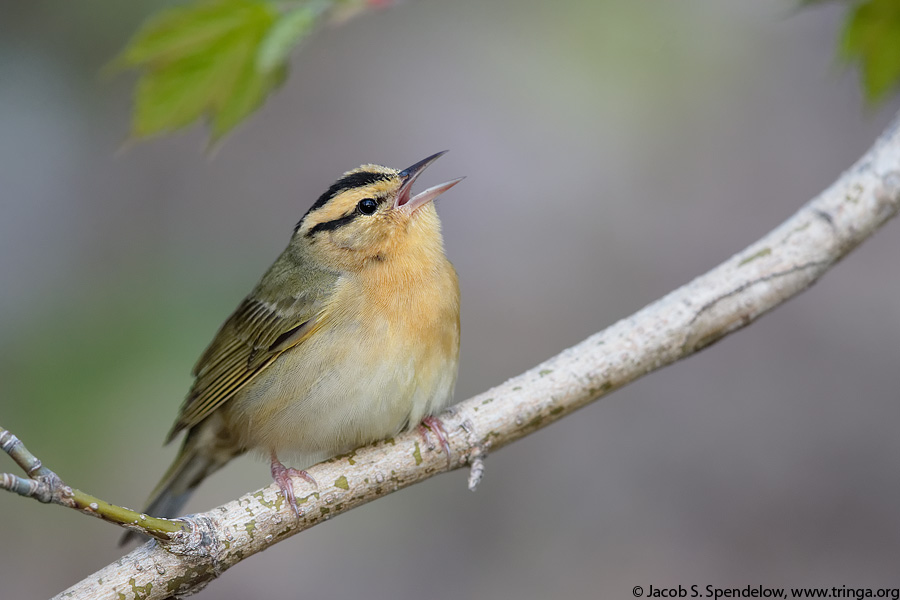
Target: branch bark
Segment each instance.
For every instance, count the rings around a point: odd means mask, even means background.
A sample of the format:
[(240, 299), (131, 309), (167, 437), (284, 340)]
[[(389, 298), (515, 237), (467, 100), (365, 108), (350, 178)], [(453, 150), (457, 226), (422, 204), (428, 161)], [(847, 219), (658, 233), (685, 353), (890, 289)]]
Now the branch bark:
[[(442, 415), (450, 445), (450, 469), (471, 464), (470, 487), (478, 484), (488, 454), (562, 417), (645, 374), (697, 352), (742, 327), (812, 285), (823, 274), (900, 210), (900, 119), (898, 115), (872, 148), (831, 186), (772, 232), (709, 272), (627, 318), (511, 380), (466, 401)], [(151, 541), (57, 596), (68, 599), (162, 599), (197, 591), (222, 572), (251, 555), (338, 514), (447, 470), (447, 458), (439, 448), (429, 447), (414, 431), (323, 462), (308, 470), (321, 486), (315, 491), (298, 482), (295, 491), (302, 515), (296, 520), (274, 484), (207, 512), (184, 518), (191, 531), (176, 534), (171, 542)]]

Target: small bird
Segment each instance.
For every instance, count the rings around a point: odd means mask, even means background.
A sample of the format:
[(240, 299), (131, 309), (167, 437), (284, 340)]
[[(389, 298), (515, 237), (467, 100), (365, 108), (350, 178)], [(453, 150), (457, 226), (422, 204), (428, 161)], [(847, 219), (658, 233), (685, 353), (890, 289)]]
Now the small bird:
[[(162, 517), (176, 517), (193, 490), (207, 477), (235, 457), (253, 449), (271, 458), (271, 473), (294, 512), (298, 514), (291, 478), (296, 475), (315, 483), (305, 471), (284, 467), (277, 453), (293, 452), (307, 467), (317, 461), (393, 435), (424, 422), (435, 434), (450, 457), (441, 423), (433, 416), (451, 401), (457, 376), (459, 341), (459, 290), (456, 272), (445, 256), (440, 222), (432, 201), (464, 179), (460, 177), (411, 196), (413, 182), (445, 151), (433, 155), (401, 171), (368, 163), (345, 173), (317, 199), (296, 226), (287, 247), (223, 325), (192, 371), (195, 379), (166, 442), (187, 431), (179, 454), (154, 491), (145, 513)], [(123, 543), (137, 534), (127, 533)]]

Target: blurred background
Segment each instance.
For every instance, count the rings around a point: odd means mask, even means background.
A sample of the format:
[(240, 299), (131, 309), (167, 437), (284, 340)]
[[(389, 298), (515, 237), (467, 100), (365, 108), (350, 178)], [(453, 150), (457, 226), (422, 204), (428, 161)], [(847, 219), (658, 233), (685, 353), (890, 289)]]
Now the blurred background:
[[(209, 157), (203, 131), (195, 130), (126, 147), (133, 76), (102, 78), (99, 72), (145, 18), (169, 2), (48, 0), (4, 5), (0, 41), (0, 420), (70, 484), (120, 504), (140, 506), (176, 451), (161, 445), (191, 380), (188, 371), (215, 331), (287, 242), (294, 222), (341, 172), (367, 161), (403, 168), (437, 150), (452, 149), (423, 179), (423, 187), (464, 174), (469, 178), (439, 201), (448, 252), (459, 271), (463, 295), (462, 355), (457, 400), (484, 391), (631, 313), (719, 263), (775, 226), (830, 183), (869, 146), (900, 104), (866, 107), (854, 71), (835, 63), (834, 49), (843, 14), (840, 4), (797, 11), (792, 0), (593, 1), (421, 0), (320, 33), (295, 58), (286, 87)], [(488, 458), (485, 481), (474, 495), (466, 489), (466, 471), (444, 475), (371, 504), (298, 536), (229, 570), (197, 598), (627, 598), (633, 586), (895, 586), (900, 549), (898, 357), (900, 353), (900, 230), (892, 222), (801, 297), (695, 357), (654, 374)], [(47, 598), (118, 558), (118, 528), (4, 493), (0, 498), (0, 578), (5, 598)], [(208, 509), (271, 482), (266, 463), (244, 457), (206, 482), (187, 508)], [(0, 471), (16, 468), (0, 456)]]

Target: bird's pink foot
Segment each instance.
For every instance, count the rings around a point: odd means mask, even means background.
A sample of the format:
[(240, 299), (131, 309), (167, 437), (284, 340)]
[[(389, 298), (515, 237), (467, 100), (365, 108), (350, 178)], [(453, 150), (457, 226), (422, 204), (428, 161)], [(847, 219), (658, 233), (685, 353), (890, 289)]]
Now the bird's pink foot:
[(430, 430), (437, 438), (447, 457), (448, 467), (451, 467), (451, 453), (446, 431), (441, 420), (436, 417), (429, 415), (424, 418), (418, 428), (419, 432), (422, 436), (427, 444), (431, 445), (428, 434)]
[(298, 476), (318, 488), (317, 482), (307, 471), (286, 467), (279, 461), (275, 453), (271, 453), (271, 473), (274, 480), (281, 490), (282, 494), (299, 520), (300, 515), (294, 494), (292, 478)]

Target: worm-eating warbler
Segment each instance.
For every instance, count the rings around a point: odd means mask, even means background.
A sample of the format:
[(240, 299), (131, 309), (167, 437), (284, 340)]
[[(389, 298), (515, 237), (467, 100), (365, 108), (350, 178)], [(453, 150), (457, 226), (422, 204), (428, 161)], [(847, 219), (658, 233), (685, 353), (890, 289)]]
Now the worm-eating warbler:
[(442, 151), (402, 171), (370, 164), (348, 171), (313, 204), (296, 226), (288, 246), (224, 324), (192, 370), (195, 379), (167, 441), (186, 430), (181, 451), (157, 487), (145, 512), (155, 516), (176, 517), (189, 495), (203, 479), (235, 457), (251, 449), (270, 455), (272, 474), (296, 514), (291, 476), (306, 473), (283, 467), (276, 454), (284, 451), (297, 454), (305, 467), (331, 455), (391, 436), (424, 420), (441, 437), (434, 414), (451, 402), (457, 374), (459, 339), (459, 291), (456, 273), (444, 253), (439, 219), (432, 200), (462, 180), (456, 179), (430, 188), (411, 198), (411, 187), (424, 169), (442, 155)]

